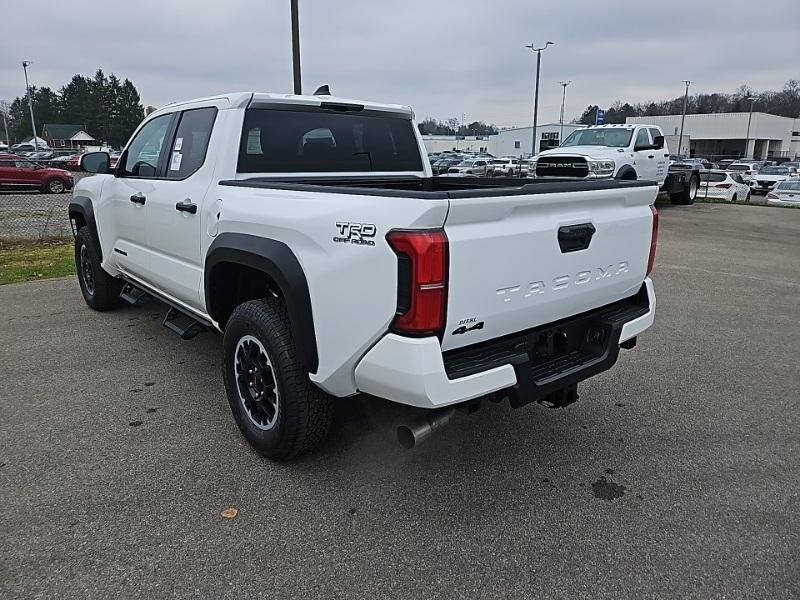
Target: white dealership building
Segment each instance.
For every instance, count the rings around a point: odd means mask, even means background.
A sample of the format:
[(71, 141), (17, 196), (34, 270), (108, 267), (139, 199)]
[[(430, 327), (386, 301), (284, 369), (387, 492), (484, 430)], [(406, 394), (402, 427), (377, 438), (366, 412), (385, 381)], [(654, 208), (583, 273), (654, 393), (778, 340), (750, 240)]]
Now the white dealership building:
[[(533, 127), (525, 127), (502, 129), (497, 134), (482, 136), (464, 136), (426, 135), (422, 136), (426, 149), (428, 153), (450, 150), (456, 151), (487, 152), (494, 156), (531, 156), (532, 136)], [(556, 147), (560, 144), (560, 138), (562, 127), (560, 123), (546, 123), (537, 125), (538, 134), (536, 152)], [(582, 125), (563, 123), (563, 134), (565, 138), (575, 130), (586, 127)]]
[[(734, 113), (690, 114), (685, 117), (683, 146), (684, 151), (688, 148), (692, 156), (712, 156), (749, 157), (760, 159), (771, 157), (796, 157), (800, 152), (800, 119), (796, 119), (758, 112), (748, 113)], [(677, 150), (677, 140), (680, 133), (681, 115), (630, 117), (625, 122), (635, 124), (652, 124), (661, 127), (671, 149)]]

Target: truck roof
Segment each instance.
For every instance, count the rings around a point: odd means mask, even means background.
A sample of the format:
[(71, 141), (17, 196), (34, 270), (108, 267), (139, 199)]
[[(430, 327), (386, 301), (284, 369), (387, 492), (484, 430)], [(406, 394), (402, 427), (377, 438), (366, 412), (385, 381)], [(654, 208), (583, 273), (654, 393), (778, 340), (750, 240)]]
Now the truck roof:
[(324, 102), (360, 105), (369, 110), (399, 113), (413, 117), (413, 110), (410, 106), (344, 98), (330, 95), (302, 95), (246, 91), (248, 92), (234, 92), (170, 103), (160, 108), (156, 112), (168, 111), (181, 106), (212, 101), (228, 100), (229, 108), (245, 108), (254, 104), (293, 104), (311, 106), (318, 106)]

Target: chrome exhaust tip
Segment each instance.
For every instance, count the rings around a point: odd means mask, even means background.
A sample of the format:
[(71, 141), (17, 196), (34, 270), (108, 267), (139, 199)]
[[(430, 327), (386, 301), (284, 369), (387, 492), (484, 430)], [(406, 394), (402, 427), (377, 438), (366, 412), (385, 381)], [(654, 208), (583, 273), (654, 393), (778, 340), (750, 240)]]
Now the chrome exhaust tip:
[(397, 439), (400, 445), (407, 449), (412, 449), (432, 436), (434, 432), (440, 429), (449, 423), (453, 418), (455, 414), (455, 408), (449, 407), (430, 411), (407, 424), (400, 425), (397, 430)]

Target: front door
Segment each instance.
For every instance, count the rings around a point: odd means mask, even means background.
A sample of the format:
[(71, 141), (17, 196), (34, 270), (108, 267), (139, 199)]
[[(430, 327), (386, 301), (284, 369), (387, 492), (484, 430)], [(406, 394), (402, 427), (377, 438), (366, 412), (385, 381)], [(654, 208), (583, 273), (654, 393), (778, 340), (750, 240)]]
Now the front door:
[(201, 255), (201, 230), (202, 208), (213, 179), (214, 155), (206, 156), (217, 112), (214, 106), (183, 111), (179, 116), (174, 136), (170, 136), (170, 144), (166, 152), (165, 175), (148, 198), (146, 217), (151, 278), (154, 285), (174, 298), (196, 309), (202, 308), (200, 287), (203, 273), (203, 261)]
[(95, 212), (102, 238), (104, 256), (122, 271), (149, 283), (151, 268), (148, 250), (148, 236), (146, 216), (148, 204), (153, 199), (160, 183), (159, 176), (166, 156), (165, 143), (174, 115), (169, 114), (156, 117), (145, 124), (136, 134), (122, 158), (115, 175), (104, 186), (101, 205)]
[[(640, 128), (636, 135), (634, 151), (635, 157), (635, 169), (640, 180), (657, 181), (658, 159), (659, 154), (652, 146), (649, 134), (647, 128)], [(640, 147), (646, 149), (637, 150)]]

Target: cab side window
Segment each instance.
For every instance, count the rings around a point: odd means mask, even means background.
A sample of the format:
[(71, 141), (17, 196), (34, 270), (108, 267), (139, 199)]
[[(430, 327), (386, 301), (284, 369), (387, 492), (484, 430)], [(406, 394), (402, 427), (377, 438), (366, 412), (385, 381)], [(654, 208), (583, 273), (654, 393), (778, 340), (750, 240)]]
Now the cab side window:
[(652, 141), (653, 140), (654, 145), (656, 137), (664, 135), (660, 132), (660, 130), (654, 128), (650, 128), (649, 130)]
[(125, 163), (120, 168), (119, 175), (123, 177), (146, 178), (157, 177), (159, 161), (167, 132), (173, 115), (167, 114), (155, 118), (142, 127), (128, 147)]
[(650, 140), (649, 135), (647, 129), (642, 128), (638, 131), (635, 143), (635, 147), (642, 146), (650, 146)]
[(184, 179), (198, 170), (204, 163), (207, 151), (209, 140), (217, 112), (216, 107), (210, 107), (184, 111), (181, 115), (168, 160), (167, 179)]

